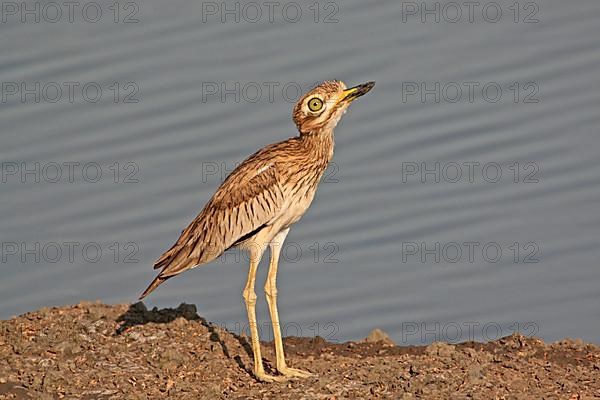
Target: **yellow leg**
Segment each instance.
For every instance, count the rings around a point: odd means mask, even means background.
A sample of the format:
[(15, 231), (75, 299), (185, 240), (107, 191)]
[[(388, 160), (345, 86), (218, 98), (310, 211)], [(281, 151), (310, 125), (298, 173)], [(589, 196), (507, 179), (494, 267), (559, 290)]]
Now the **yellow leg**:
[(269, 308), (273, 329), (276, 354), (276, 365), (278, 372), (285, 376), (292, 377), (307, 377), (312, 375), (311, 373), (303, 370), (287, 367), (284, 352), (277, 306), (277, 297), (276, 278), (280, 253), (284, 241), (289, 231), (289, 227), (277, 235), (270, 243), (271, 255), (270, 265), (266, 282), (265, 287), (266, 298)]
[(285, 380), (285, 377), (270, 376), (265, 373), (262, 361), (259, 337), (258, 333), (255, 308), (257, 297), (254, 290), (256, 273), (262, 254), (262, 250), (255, 249), (250, 248), (250, 265), (247, 282), (243, 294), (246, 306), (251, 334), (252, 347), (254, 358), (254, 373), (257, 379), (266, 382), (281, 381)]

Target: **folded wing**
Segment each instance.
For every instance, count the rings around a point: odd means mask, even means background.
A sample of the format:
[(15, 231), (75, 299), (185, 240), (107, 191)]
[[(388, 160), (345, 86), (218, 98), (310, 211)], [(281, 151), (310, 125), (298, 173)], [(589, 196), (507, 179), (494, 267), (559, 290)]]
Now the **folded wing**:
[(242, 239), (268, 225), (278, 216), (281, 211), (284, 201), (281, 178), (277, 171), (277, 164), (269, 159), (262, 159), (260, 151), (238, 166), (224, 182), (197, 217), (181, 234), (176, 243), (157, 260), (154, 269), (163, 268), (160, 273), (140, 297), (144, 297), (167, 279), (196, 266), (211, 261)]

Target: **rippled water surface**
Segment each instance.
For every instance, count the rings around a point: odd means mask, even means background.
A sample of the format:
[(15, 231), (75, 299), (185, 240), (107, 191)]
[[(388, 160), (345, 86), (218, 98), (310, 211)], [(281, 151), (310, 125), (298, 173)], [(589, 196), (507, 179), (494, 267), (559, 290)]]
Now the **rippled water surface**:
[[(401, 343), (423, 343), (439, 340), (491, 339), (518, 330), (552, 340), (571, 335), (600, 343), (600, 4), (596, 0), (520, 2), (496, 1), (482, 14), (486, 1), (474, 9), (471, 23), (468, 7), (458, 11), (439, 3), (439, 15), (422, 14), (420, 3), (343, 1), (314, 3), (278, 3), (271, 18), (263, 5), (261, 15), (240, 3), (240, 15), (221, 15), (222, 2), (150, 1), (126, 3), (96, 2), (83, 14), (83, 2), (70, 21), (66, 7), (60, 17), (40, 2), (40, 22), (6, 11), (0, 26), (0, 80), (3, 84), (0, 108), (2, 178), (0, 202), (2, 255), (0, 287), (0, 317), (4, 318), (36, 308), (93, 299), (116, 303), (133, 301), (153, 277), (152, 262), (169, 247), (235, 164), (262, 146), (297, 134), (289, 116), (298, 93), (325, 79), (341, 79), (351, 84), (377, 80), (376, 89), (355, 103), (336, 130), (336, 154), (309, 212), (291, 231), (278, 277), (280, 310), (287, 334), (320, 335), (333, 340), (357, 339), (379, 326)], [(147, 298), (149, 306), (175, 306), (181, 302), (196, 303), (200, 314), (235, 331), (243, 328), (246, 320), (241, 294), (248, 266), (243, 255), (234, 253), (168, 282)], [(259, 296), (259, 317), (268, 322), (265, 301)], [(266, 270), (264, 263), (259, 274), (259, 295)]]

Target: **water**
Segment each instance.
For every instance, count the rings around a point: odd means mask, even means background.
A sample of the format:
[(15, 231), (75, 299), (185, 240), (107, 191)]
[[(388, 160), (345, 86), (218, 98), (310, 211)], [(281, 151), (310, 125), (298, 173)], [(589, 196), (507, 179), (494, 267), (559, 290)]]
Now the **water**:
[[(341, 3), (319, 3), (317, 8), (300, 3), (275, 8), (272, 23), (265, 7), (257, 23), (255, 10), (240, 5), (239, 23), (230, 15), (221, 23), (221, 2), (151, 1), (118, 4), (118, 16), (109, 2), (97, 2), (83, 14), (83, 2), (70, 23), (66, 7), (58, 20), (48, 3), (39, 3), (40, 23), (7, 9), (0, 25), (0, 75), (4, 98), (0, 106), (2, 179), (0, 201), (2, 256), (0, 290), (0, 317), (5, 318), (43, 306), (97, 299), (111, 303), (132, 302), (154, 276), (151, 265), (202, 207), (229, 170), (261, 146), (296, 134), (289, 116), (299, 88), (306, 90), (318, 81), (336, 78), (353, 85), (375, 79), (376, 89), (355, 103), (336, 131), (336, 154), (309, 212), (291, 231), (279, 275), (279, 304), (287, 334), (321, 335), (333, 340), (358, 339), (377, 326), (387, 331), (401, 344), (490, 339), (518, 330), (552, 341), (569, 335), (600, 343), (599, 263), (600, 255), (600, 113), (600, 4), (595, 0), (567, 2), (548, 0), (517, 4), (518, 15), (511, 0), (479, 5), (470, 23), (467, 7), (456, 23), (457, 11), (441, 2), (438, 17), (426, 14), (422, 23), (420, 3), (381, 1), (375, 5), (355, 0)], [(233, 330), (243, 329), (246, 319), (241, 293), (248, 265), (241, 254), (235, 253), (167, 282), (148, 298), (147, 305), (165, 307), (185, 302), (197, 304), (200, 314)], [(262, 264), (258, 282), (260, 323), (269, 321), (261, 286), (267, 269)]]

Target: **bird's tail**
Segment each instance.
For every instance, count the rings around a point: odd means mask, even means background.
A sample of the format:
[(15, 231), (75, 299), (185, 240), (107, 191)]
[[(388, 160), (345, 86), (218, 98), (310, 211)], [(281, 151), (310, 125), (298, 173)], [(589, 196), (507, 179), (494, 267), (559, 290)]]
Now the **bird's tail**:
[(194, 246), (176, 245), (163, 254), (154, 264), (154, 269), (162, 268), (162, 271), (154, 279), (140, 297), (141, 300), (168, 279), (207, 261), (199, 258), (198, 256), (190, 253)]
[(197, 260), (188, 257), (180, 251), (178, 253), (172, 254), (166, 257), (163, 255), (155, 264), (155, 268), (162, 268), (162, 270), (154, 279), (142, 294), (140, 300), (144, 298), (161, 284), (170, 278), (177, 275), (182, 272), (191, 268), (197, 264)]
[(164, 277), (159, 274), (150, 284), (141, 295), (138, 300), (142, 300), (144, 298), (161, 284), (169, 278), (170, 277)]
[(170, 278), (195, 267), (213, 260), (221, 254), (225, 249), (220, 243), (216, 247), (207, 245), (210, 241), (206, 239), (207, 231), (203, 213), (201, 213), (192, 224), (191, 224), (183, 231), (178, 241), (154, 263), (154, 269), (161, 269), (161, 271), (142, 294), (140, 299), (145, 297), (161, 284)]

